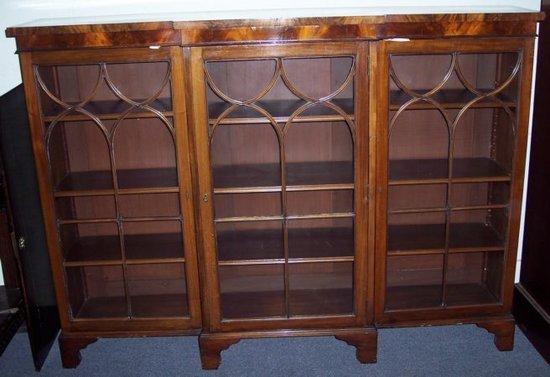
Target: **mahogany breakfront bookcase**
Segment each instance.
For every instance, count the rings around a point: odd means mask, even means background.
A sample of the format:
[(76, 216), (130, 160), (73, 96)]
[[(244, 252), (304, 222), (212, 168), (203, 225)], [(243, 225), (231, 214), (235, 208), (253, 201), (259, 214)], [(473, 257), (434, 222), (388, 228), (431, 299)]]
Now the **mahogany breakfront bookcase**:
[(535, 26), (544, 17), (537, 13), (506, 14), (401, 15), (263, 20), (165, 22), (9, 28), (6, 35), (16, 37), (24, 82), (45, 223), (63, 330), (59, 340), (64, 367), (77, 367), (81, 349), (99, 337), (182, 335), (198, 335), (203, 368), (218, 368), (221, 351), (243, 338), (331, 335), (356, 347), (359, 362), (376, 362), (377, 327), (474, 323), (494, 334), (498, 350), (513, 348), (514, 321), (510, 314), (524, 172)]

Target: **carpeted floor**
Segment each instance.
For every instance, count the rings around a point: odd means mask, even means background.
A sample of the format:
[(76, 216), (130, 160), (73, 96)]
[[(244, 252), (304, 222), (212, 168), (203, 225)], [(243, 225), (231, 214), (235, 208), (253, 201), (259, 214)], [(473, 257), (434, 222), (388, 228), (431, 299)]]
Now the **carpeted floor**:
[(360, 365), (355, 358), (355, 349), (333, 338), (292, 338), (244, 340), (222, 353), (223, 359), (219, 371), (201, 371), (196, 337), (119, 339), (102, 339), (83, 350), (83, 361), (77, 370), (62, 370), (58, 347), (54, 346), (40, 374), (34, 371), (26, 336), (21, 333), (17, 334), (0, 359), (0, 377), (21, 376), (100, 376), (104, 377), (143, 376), (363, 376), (491, 376), (550, 377), (550, 367), (530, 344), (520, 330), (516, 328), (516, 340), (514, 352), (498, 352), (492, 342), (492, 335), (472, 325), (441, 327), (379, 330), (378, 364)]

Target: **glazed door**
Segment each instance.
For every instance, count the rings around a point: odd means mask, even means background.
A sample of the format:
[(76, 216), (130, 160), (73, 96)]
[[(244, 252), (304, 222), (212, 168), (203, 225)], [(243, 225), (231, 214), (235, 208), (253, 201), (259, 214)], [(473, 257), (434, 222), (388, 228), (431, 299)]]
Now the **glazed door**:
[(197, 274), (189, 162), (187, 144), (181, 49), (137, 50), (41, 53), (22, 54), (29, 110), (32, 115), (32, 132), (47, 232), (64, 330), (74, 331), (181, 330), (200, 327)]
[(356, 44), (326, 44), (192, 49), (190, 53), (193, 82), (196, 145), (198, 149), (200, 208), (206, 272), (206, 304), (210, 313), (210, 330), (326, 326), (343, 326), (364, 323), (366, 316), (366, 237), (367, 129), (366, 119), (368, 104), (365, 90), (367, 86), (366, 51), (358, 51)]
[(517, 39), (486, 40), (385, 42), (380, 45), (379, 62), (381, 82), (380, 91), (388, 94), (379, 107), (382, 116), (378, 154), (380, 185), (378, 216), (386, 226), (377, 227), (377, 281), (381, 282), (377, 290), (377, 322), (386, 323), (407, 320), (468, 316), (509, 311), (517, 245), (528, 118), (530, 76), (532, 53), (532, 41)]

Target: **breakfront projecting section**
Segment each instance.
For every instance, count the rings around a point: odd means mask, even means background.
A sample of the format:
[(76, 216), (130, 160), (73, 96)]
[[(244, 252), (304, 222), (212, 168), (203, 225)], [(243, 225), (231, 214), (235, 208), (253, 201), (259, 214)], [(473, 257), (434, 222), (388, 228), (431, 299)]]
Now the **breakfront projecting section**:
[(321, 51), (320, 46), (311, 46), (311, 54), (303, 45), (289, 47), (269, 48), (269, 56), (264, 56), (265, 48), (247, 49), (229, 48), (227, 52), (219, 53), (205, 49), (201, 58), (204, 75), (203, 95), (207, 106), (204, 110), (209, 121), (196, 124), (199, 147), (204, 154), (199, 157), (210, 165), (199, 172), (208, 184), (201, 188), (203, 203), (203, 225), (209, 227), (212, 233), (207, 232), (207, 255), (215, 264), (217, 282), (212, 282), (212, 289), (217, 289), (218, 302), (213, 303), (216, 324), (230, 328), (233, 321), (245, 324), (250, 320), (263, 320), (268, 327), (277, 321), (297, 321), (311, 317), (321, 320), (335, 315), (352, 324), (358, 310), (364, 312), (365, 281), (354, 272), (364, 264), (363, 235), (357, 231), (357, 215), (363, 213), (364, 207), (358, 197), (364, 190), (357, 182), (357, 175), (365, 177), (358, 157), (357, 136), (366, 131), (364, 120), (357, 116), (357, 95), (358, 55), (355, 48), (335, 48), (331, 46)]

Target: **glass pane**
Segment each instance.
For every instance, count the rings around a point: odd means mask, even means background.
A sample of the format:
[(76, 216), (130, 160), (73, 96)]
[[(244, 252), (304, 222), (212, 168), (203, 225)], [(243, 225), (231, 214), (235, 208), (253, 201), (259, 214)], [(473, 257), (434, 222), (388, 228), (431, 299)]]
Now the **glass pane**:
[(467, 250), (479, 248), (484, 248), (503, 249), (508, 227), (508, 217), (506, 209), (490, 209), (491, 210), (456, 211), (452, 213), (451, 220), (450, 248), (455, 250)]
[(248, 221), (244, 222), (216, 223), (216, 227), (218, 256), (219, 261), (242, 260), (271, 259), (279, 259), (284, 258), (283, 236), (282, 221)]
[(57, 217), (64, 220), (101, 219), (116, 219), (115, 201), (113, 196), (79, 196), (77, 197), (59, 197), (55, 199)]
[(289, 306), (290, 316), (311, 315), (347, 314), (353, 312), (353, 263), (342, 262), (344, 263), (309, 263), (291, 264), (289, 267), (289, 274), (290, 296)]
[[(211, 80), (208, 80), (209, 87), (219, 90), (222, 94), (236, 101), (244, 101), (256, 98), (268, 88), (273, 79), (276, 72), (276, 59), (260, 59), (258, 60), (211, 61), (205, 63), (206, 72), (210, 75)], [(212, 90), (209, 97), (210, 109), (210, 114), (215, 116), (216, 110), (216, 105), (219, 106), (223, 98), (217, 96)]]
[(180, 221), (162, 221), (142, 221), (132, 222), (126, 221), (123, 223), (124, 237), (124, 244), (127, 260), (179, 258), (184, 258), (183, 241)]
[[(83, 103), (86, 99), (94, 97), (94, 90), (96, 86), (102, 87), (106, 86), (102, 81), (102, 74), (100, 64), (93, 64), (91, 65), (72, 65), (50, 66), (38, 66), (36, 74), (37, 81), (42, 84), (40, 92), (41, 104), (43, 114), (47, 116), (54, 116), (59, 115), (67, 106)], [(53, 99), (61, 100), (66, 106), (62, 106)], [(109, 96), (109, 100), (116, 100), (114, 93)], [(110, 91), (103, 89), (109, 95)], [(108, 99), (105, 95), (102, 99)]]
[(281, 203), (281, 194), (277, 192), (275, 193), (257, 193), (219, 194), (215, 194), (214, 202), (215, 210), (215, 215), (217, 219), (225, 218), (238, 217), (263, 216), (282, 216)]
[[(393, 70), (392, 75), (391, 88), (395, 90), (404, 88), (413, 90), (419, 93), (424, 93), (439, 86), (445, 79), (447, 74), (452, 71), (452, 54), (428, 55), (422, 55), (392, 55), (390, 58), (390, 63)], [(451, 81), (448, 86), (456, 88), (460, 86), (455, 77), (451, 77)]]
[(463, 253), (451, 254), (449, 255), (446, 280), (446, 303), (450, 306), (491, 304), (500, 302), (501, 296), (501, 290), (503, 275), (503, 252), (495, 252)]
[(123, 317), (127, 317), (127, 308), (125, 296), (122, 269), (120, 266), (87, 266), (85, 267), (70, 267), (66, 268), (67, 287), (71, 310), (73, 318), (100, 318)]
[(427, 184), (423, 185), (413, 185), (391, 186), (388, 187), (388, 208), (390, 211), (399, 210), (418, 209), (443, 208), (446, 206), (447, 188), (447, 184)]
[(218, 266), (220, 285), (222, 318), (230, 319), (241, 318), (250, 318), (281, 317), (285, 315), (284, 272), (284, 267), (281, 263), (277, 265), (241, 266)]
[(453, 183), (451, 195), (453, 207), (470, 206), (499, 205), (503, 205), (509, 203), (510, 191), (510, 186), (509, 182), (486, 182), (484, 183), (454, 184)]
[(285, 140), (286, 164), (286, 173), (287, 185), (307, 185), (353, 183), (353, 143), (350, 129), (345, 122), (317, 122), (313, 123), (294, 123), (287, 128)]
[[(353, 101), (353, 80), (349, 81), (350, 76), (353, 74), (353, 66), (354, 62), (352, 57), (316, 57), (314, 58), (289, 58), (283, 59), (283, 68), (288, 78), (303, 97), (308, 97), (312, 99), (319, 99), (333, 95), (341, 90), (343, 91), (336, 96), (342, 102), (348, 100), (352, 105)], [(353, 107), (350, 112), (353, 113)], [(337, 99), (335, 103), (339, 103)]]
[(120, 242), (117, 224), (113, 223), (96, 223), (68, 224), (60, 226), (61, 248), (66, 262), (111, 262), (121, 260)]
[(508, 179), (511, 171), (514, 151), (515, 114), (512, 118), (506, 112), (498, 109), (469, 109), (463, 113), (459, 119), (455, 129), (453, 148), (454, 153), (453, 166), (453, 177), (460, 178), (477, 177), (489, 180)]
[(179, 193), (169, 193), (167, 194), (149, 194), (121, 195), (118, 197), (119, 211), (123, 217), (141, 217), (164, 216), (180, 216)]
[(418, 213), (391, 215), (388, 218), (388, 243), (387, 245), (388, 253), (436, 252), (445, 250), (445, 224), (446, 218), (444, 212), (429, 212), (425, 213)]
[(443, 255), (417, 255), (415, 256), (391, 256), (387, 258), (387, 272), (386, 309), (390, 310), (411, 309), (433, 307), (437, 307), (441, 304), (442, 294), (443, 262)]
[(461, 53), (458, 56), (457, 62), (469, 87), (474, 88), (482, 93), (498, 92), (497, 97), (506, 103), (513, 102), (517, 100), (518, 79), (517, 68), (519, 68), (518, 54), (515, 52), (505, 52), (503, 53), (477, 53), (473, 54)]
[(211, 162), (213, 166), (213, 183), (215, 188), (255, 187), (266, 186), (279, 186), (281, 181), (279, 153), (279, 145), (276, 132), (271, 124), (235, 124), (227, 125), (223, 124), (216, 127), (213, 133), (211, 145)]
[(185, 265), (182, 263), (168, 263), (164, 264), (155, 264), (131, 265), (127, 267), (128, 279), (128, 285), (131, 298), (132, 314), (135, 317), (179, 317), (188, 316), (185, 273)]
[(354, 198), (354, 190), (327, 190), (325, 191), (313, 191), (291, 192), (287, 192), (287, 210), (289, 215), (327, 214), (330, 213), (352, 213), (354, 210), (353, 206)]
[(55, 191), (82, 190), (92, 190), (111, 189), (113, 185), (111, 169), (110, 154), (106, 136), (99, 125), (91, 121), (81, 121), (77, 122), (61, 122), (47, 125), (46, 144)]
[(172, 119), (167, 119), (167, 124), (158, 118), (146, 118), (142, 119), (125, 119), (118, 124), (114, 141), (115, 159), (117, 171), (118, 186), (123, 189), (148, 187), (178, 187), (174, 139), (170, 131)]
[(289, 258), (344, 257), (344, 256), (353, 257), (354, 253), (354, 225), (353, 218), (336, 218), (332, 219), (310, 219), (288, 220), (288, 238)]
[[(146, 101), (148, 106), (158, 111), (165, 112), (172, 110), (171, 99), (170, 66), (169, 62), (141, 62), (139, 63), (120, 63), (106, 64), (105, 68), (105, 72), (112, 83), (124, 96), (133, 101), (141, 103)], [(115, 112), (119, 112), (122, 104), (118, 104), (117, 111), (112, 108), (108, 110)], [(110, 96), (111, 93), (101, 91), (98, 95)], [(128, 103), (124, 104), (129, 107)]]
[(443, 115), (437, 110), (406, 110), (399, 114), (395, 114), (391, 119), (389, 154), (390, 159), (389, 176), (392, 183), (406, 183), (403, 181), (415, 181), (431, 179), (443, 179), (448, 177), (448, 155), (449, 137), (447, 123)]

